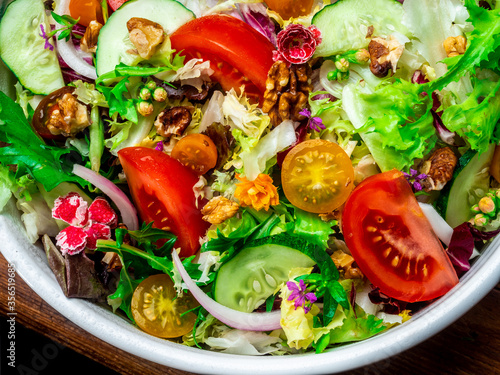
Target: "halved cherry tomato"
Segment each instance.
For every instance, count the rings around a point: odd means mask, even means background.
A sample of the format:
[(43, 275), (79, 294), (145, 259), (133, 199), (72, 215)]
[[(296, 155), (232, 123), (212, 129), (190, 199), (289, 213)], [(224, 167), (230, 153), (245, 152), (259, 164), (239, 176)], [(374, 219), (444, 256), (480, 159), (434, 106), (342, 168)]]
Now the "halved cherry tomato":
[(108, 0), (108, 3), (112, 10), (115, 11), (122, 5), (129, 0)]
[(100, 0), (71, 0), (69, 4), (69, 8), (70, 14), (72, 18), (76, 19), (80, 18), (78, 23), (82, 25), (87, 27), (91, 21), (96, 20), (102, 24), (104, 23), (101, 4)]
[(342, 225), (345, 241), (360, 269), (375, 286), (379, 287), (381, 291), (391, 297), (408, 302), (427, 301), (443, 295), (459, 282), (453, 267), (442, 246), (420, 208), (409, 184), (401, 172), (393, 170), (367, 178), (359, 184), (347, 200), (342, 218)]
[(288, 19), (292, 17), (297, 17), (309, 14), (311, 10), (314, 0), (264, 0), (270, 9), (280, 14), (283, 19)]
[(255, 102), (259, 101), (265, 91), (265, 84), (268, 72), (273, 63), (272, 55), (275, 48), (268, 39), (244, 22), (231, 16), (218, 14), (197, 18), (185, 24), (172, 34), (170, 38), (173, 50), (181, 51), (187, 60), (194, 58), (201, 58), (205, 60), (210, 60), (210, 66), (214, 71), (212, 78), (221, 84), (222, 88), (227, 91), (233, 88), (239, 93), (240, 86), (244, 85), (247, 96), (253, 98)]
[(199, 175), (205, 174), (208, 171), (216, 166), (218, 154), (217, 149), (213, 141), (208, 136), (197, 133), (185, 136), (178, 141), (172, 150), (171, 156), (185, 166), (189, 168)]
[(58, 102), (66, 93), (73, 93), (75, 87), (65, 86), (51, 93), (43, 98), (35, 110), (32, 120), (32, 125), (34, 129), (42, 138), (49, 139), (64, 139), (64, 137), (60, 135), (55, 135), (50, 132), (47, 127), (48, 122), (51, 115), (54, 110), (59, 109)]
[(164, 274), (150, 276), (140, 283), (133, 293), (131, 304), (131, 308), (132, 314), (137, 325), (144, 331), (155, 336), (165, 338), (172, 338), (179, 337), (191, 331), (197, 319), (197, 315), (192, 312), (185, 313), (199, 305), (190, 293), (183, 293), (182, 297), (178, 297), (173, 283), (168, 275)]
[(335, 210), (343, 204), (353, 189), (354, 171), (349, 157), (339, 145), (333, 142), (319, 139), (303, 141), (289, 151), (282, 164), (282, 186), (286, 197), (292, 204), (305, 211), (316, 213), (326, 213)]
[(129, 147), (119, 151), (118, 156), (123, 167), (134, 203), (138, 209), (140, 217), (146, 223), (153, 221), (154, 227), (170, 231), (178, 237), (175, 245), (181, 248), (180, 257), (188, 257), (196, 253), (200, 249), (199, 238), (204, 235), (210, 224), (202, 220), (202, 215), (195, 202), (193, 187), (198, 181), (198, 176), (170, 156), (160, 151), (143, 147)]

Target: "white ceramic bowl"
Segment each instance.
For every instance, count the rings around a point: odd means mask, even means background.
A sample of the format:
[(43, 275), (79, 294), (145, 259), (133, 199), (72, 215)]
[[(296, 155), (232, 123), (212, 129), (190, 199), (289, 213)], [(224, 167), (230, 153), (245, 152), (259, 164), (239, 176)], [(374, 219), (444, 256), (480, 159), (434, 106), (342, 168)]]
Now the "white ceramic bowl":
[(487, 246), (481, 256), (477, 258), (471, 270), (462, 278), (460, 283), (446, 295), (414, 316), (411, 320), (386, 332), (365, 341), (337, 348), (321, 354), (312, 354), (277, 357), (253, 357), (218, 353), (187, 347), (147, 335), (119, 316), (106, 309), (83, 300), (65, 298), (46, 261), (45, 255), (41, 248), (30, 244), (26, 236), (14, 203), (11, 201), (0, 216), (0, 250), (7, 260), (15, 266), (18, 273), (38, 295), (68, 319), (95, 336), (117, 347), (140, 357), (171, 367), (202, 374), (287, 374), (331, 374), (349, 370), (376, 362), (397, 354), (427, 339), (455, 321), (484, 297), (500, 280), (500, 236)]

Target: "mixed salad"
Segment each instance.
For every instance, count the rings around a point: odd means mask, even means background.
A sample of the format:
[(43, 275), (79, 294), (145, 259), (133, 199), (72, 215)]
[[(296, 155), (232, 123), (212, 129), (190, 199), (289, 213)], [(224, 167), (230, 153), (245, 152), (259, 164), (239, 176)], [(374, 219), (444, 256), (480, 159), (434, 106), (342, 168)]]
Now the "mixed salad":
[(486, 242), (500, 231), (500, 181), (500, 5), (497, 1), (453, 0), (302, 0), (128, 0), (15, 0), (7, 6), (0, 24), (0, 56), (3, 62), (0, 108), (0, 204), (1, 208), (14, 196), (30, 242), (42, 241), (50, 266), (66, 297), (90, 299), (105, 304), (149, 334), (204, 349), (250, 355), (281, 355), (323, 350), (370, 337), (402, 323), (454, 287)]

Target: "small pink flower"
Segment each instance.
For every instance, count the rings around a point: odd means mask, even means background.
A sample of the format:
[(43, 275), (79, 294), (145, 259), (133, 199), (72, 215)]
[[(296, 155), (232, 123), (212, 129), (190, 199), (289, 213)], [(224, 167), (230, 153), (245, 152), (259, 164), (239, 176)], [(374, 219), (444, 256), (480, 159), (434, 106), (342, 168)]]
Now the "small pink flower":
[(65, 196), (57, 198), (52, 209), (52, 216), (56, 219), (62, 220), (71, 225), (64, 229), (56, 236), (57, 246), (59, 246), (63, 255), (67, 253), (71, 255), (78, 254), (86, 248), (93, 250), (96, 249), (96, 243), (98, 239), (107, 239), (111, 238), (111, 229), (117, 226), (118, 219), (117, 215), (106, 200), (100, 197), (96, 198), (89, 207), (86, 201), (77, 193), (71, 192)]
[(290, 24), (287, 28), (279, 32), (277, 36), (277, 45), (278, 51), (273, 54), (274, 61), (282, 60), (290, 64), (301, 64), (307, 62), (313, 55), (317, 46), (321, 43), (321, 32), (316, 26), (312, 25), (307, 28), (300, 24)]

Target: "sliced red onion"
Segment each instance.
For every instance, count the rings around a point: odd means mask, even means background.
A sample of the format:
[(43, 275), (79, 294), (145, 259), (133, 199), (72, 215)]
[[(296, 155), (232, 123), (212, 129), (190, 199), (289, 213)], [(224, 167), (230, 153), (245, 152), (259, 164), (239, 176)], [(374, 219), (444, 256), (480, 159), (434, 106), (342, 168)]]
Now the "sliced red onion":
[[(66, 64), (76, 72), (81, 75), (96, 81), (97, 76), (95, 67), (87, 63), (76, 49), (71, 39), (67, 42), (64, 38), (60, 40), (57, 40), (57, 50), (59, 54)], [(69, 0), (61, 0), (57, 2), (56, 12), (60, 15), (69, 14), (68, 8)]]
[(112, 182), (106, 178), (87, 168), (77, 164), (75, 164), (73, 168), (73, 173), (76, 175), (89, 182), (93, 185), (98, 188), (113, 201), (119, 210), (124, 224), (126, 225), (129, 230), (139, 230), (139, 224), (136, 209), (125, 194)]
[(281, 312), (277, 311), (265, 313), (260, 312), (250, 313), (246, 313), (235, 310), (220, 304), (209, 297), (200, 289), (186, 271), (175, 249), (172, 253), (173, 261), (183, 280), (194, 297), (210, 314), (223, 323), (236, 329), (251, 331), (270, 331), (281, 328), (280, 322), (281, 316)]
[(418, 202), (424, 214), (431, 225), (435, 233), (438, 237), (444, 243), (449, 246), (453, 233), (453, 229), (438, 213), (432, 205), (426, 203)]

